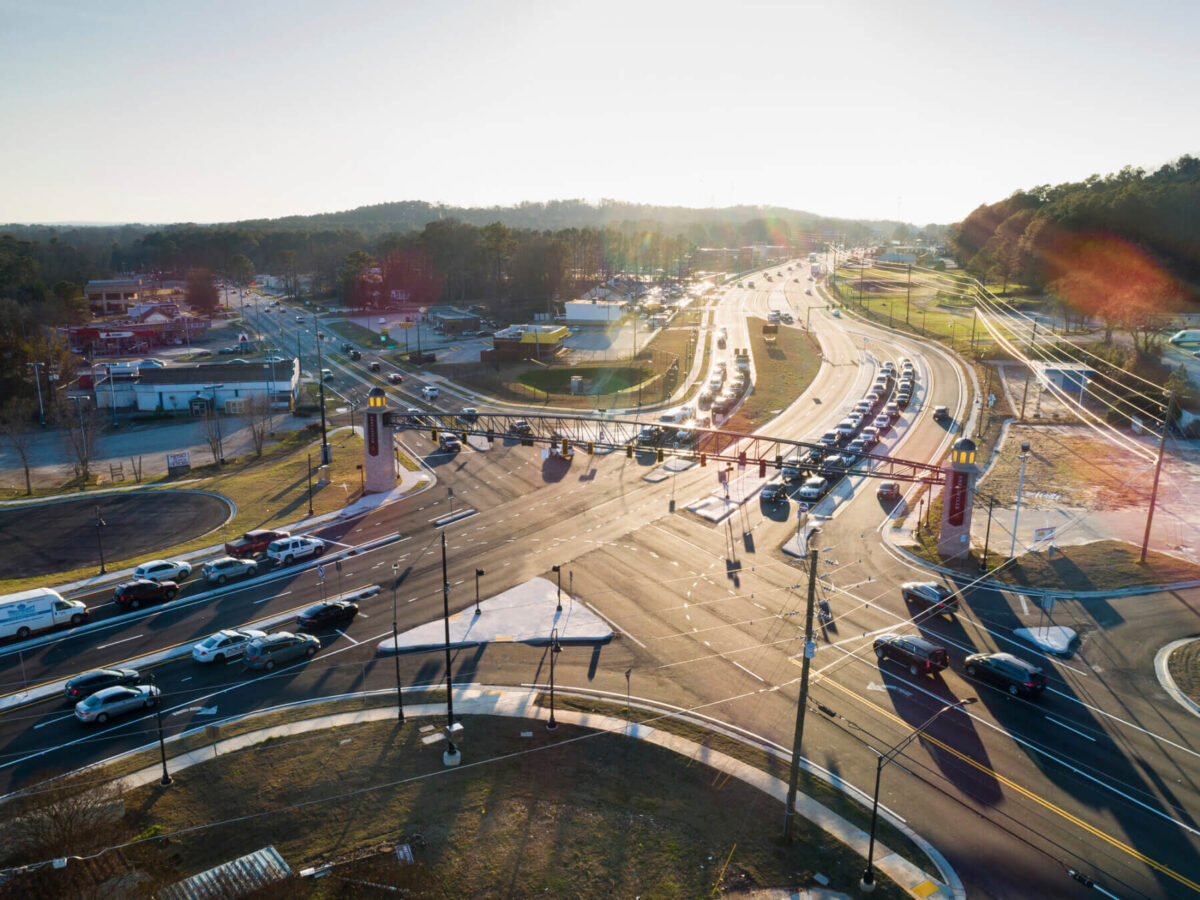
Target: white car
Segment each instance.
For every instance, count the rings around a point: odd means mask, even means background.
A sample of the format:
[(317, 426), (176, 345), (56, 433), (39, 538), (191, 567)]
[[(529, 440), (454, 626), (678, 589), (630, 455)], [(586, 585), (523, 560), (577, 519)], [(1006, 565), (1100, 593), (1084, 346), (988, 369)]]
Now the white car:
[(438, 386), (427, 385), (422, 388), (422, 395), (426, 401), (430, 401), (438, 397), (439, 391)]
[(290, 564), (295, 560), (318, 556), (326, 549), (326, 543), (318, 538), (302, 537), (290, 537), (274, 541), (269, 544), (266, 551), (266, 557), (284, 565)]
[(159, 582), (167, 580), (176, 581), (181, 581), (193, 572), (192, 565), (182, 561), (169, 561), (160, 559), (150, 561), (139, 566), (134, 571), (134, 577), (147, 579)]
[(252, 640), (267, 636), (264, 631), (253, 629), (227, 630), (217, 632), (194, 645), (192, 649), (192, 656), (195, 661), (203, 663), (220, 663), (242, 656), (248, 643)]
[(806, 480), (797, 493), (798, 498), (805, 501), (814, 501), (819, 499), (828, 487), (828, 482), (824, 477), (814, 476)]

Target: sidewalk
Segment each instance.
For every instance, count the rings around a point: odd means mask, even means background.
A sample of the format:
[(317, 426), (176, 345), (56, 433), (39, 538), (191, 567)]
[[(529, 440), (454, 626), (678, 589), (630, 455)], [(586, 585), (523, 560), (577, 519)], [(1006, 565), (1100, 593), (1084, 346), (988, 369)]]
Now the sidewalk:
[[(556, 720), (580, 727), (619, 734), (649, 742), (734, 777), (784, 803), (787, 797), (787, 783), (743, 762), (665, 730), (604, 715), (556, 709)], [(876, 841), (874, 865), (914, 898), (965, 898), (965, 889), (943, 855), (882, 805), (879, 814), (913, 841), (933, 860), (940, 870), (938, 878), (925, 872)], [(276, 738), (394, 718), (395, 710), (390, 706), (322, 716), (249, 732), (168, 758), (168, 769), (173, 772)], [(460, 715), (501, 716), (539, 720), (548, 719), (548, 710), (537, 704), (541, 688), (517, 689), (473, 685), (454, 688), (454, 704)], [(796, 813), (809, 820), (834, 839), (844, 843), (865, 858), (869, 835), (809, 796), (797, 794)], [(119, 780), (123, 792), (160, 781), (162, 767), (156, 763)], [(405, 718), (444, 717), (445, 704), (405, 704)], [(835, 777), (831, 778), (802, 758), (801, 763), (805, 770), (864, 800), (868, 795)], [(785, 761), (791, 755), (769, 744), (742, 740)], [(635, 706), (668, 715), (674, 712), (641, 700)], [(150, 745), (88, 768), (94, 768), (154, 747)], [(340, 699), (395, 692), (388, 691), (346, 695)], [(178, 738), (203, 730), (197, 729), (167, 740), (168, 749)], [(571, 687), (559, 686), (558, 696), (571, 695)]]

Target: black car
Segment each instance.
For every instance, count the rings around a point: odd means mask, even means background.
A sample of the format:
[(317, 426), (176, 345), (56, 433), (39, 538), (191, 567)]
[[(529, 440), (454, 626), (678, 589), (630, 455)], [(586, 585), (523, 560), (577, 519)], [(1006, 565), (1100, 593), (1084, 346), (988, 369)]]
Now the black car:
[(911, 399), (911, 394), (903, 392), (899, 392), (894, 401), (900, 409), (905, 409), (910, 405)]
[(954, 612), (959, 607), (959, 598), (954, 590), (936, 582), (906, 582), (901, 585), (902, 596), (905, 601), (922, 603), (939, 612)]
[(356, 349), (351, 349), (349, 352), (349, 356), (351, 360), (361, 360), (362, 356), (361, 352)]
[(948, 652), (944, 648), (920, 636), (884, 634), (878, 636), (874, 641), (874, 649), (877, 657), (881, 662), (890, 659), (908, 667), (910, 674), (933, 673), (940, 672), (949, 666)]
[(178, 593), (178, 586), (176, 582), (167, 580), (159, 582), (144, 578), (138, 578), (118, 584), (114, 590), (114, 600), (119, 604), (129, 609), (137, 609), (144, 604), (152, 604), (172, 600)]
[(140, 683), (141, 679), (140, 673), (136, 669), (116, 668), (107, 668), (89, 671), (73, 677), (67, 681), (64, 687), (64, 697), (73, 703), (83, 699), (104, 688), (114, 686), (132, 686)]
[(1044, 690), (1047, 685), (1048, 679), (1041, 668), (1006, 652), (970, 654), (964, 661), (967, 674), (1006, 689), (1012, 695), (1028, 696), (1038, 694)]
[(525, 420), (516, 420), (510, 427), (511, 433), (521, 436), (530, 436), (534, 433), (532, 428)]
[(323, 627), (339, 623), (346, 623), (353, 619), (359, 610), (358, 605), (352, 602), (336, 600), (322, 602), (309, 607), (302, 611), (297, 618), (297, 623), (301, 628), (310, 629)]
[(773, 503), (783, 499), (786, 495), (783, 485), (777, 482), (770, 482), (763, 486), (760, 495), (761, 501), (765, 503)]
[(816, 466), (821, 462), (824, 456), (824, 450), (815, 448), (809, 448), (802, 458), (804, 462), (810, 466)]
[(840, 478), (845, 474), (847, 469), (853, 465), (854, 459), (840, 454), (833, 454), (823, 460), (819, 467), (818, 472), (822, 477), (831, 478)]
[(649, 426), (641, 428), (636, 440), (638, 444), (645, 445), (653, 445), (658, 443), (663, 437), (663, 430), (658, 426)]

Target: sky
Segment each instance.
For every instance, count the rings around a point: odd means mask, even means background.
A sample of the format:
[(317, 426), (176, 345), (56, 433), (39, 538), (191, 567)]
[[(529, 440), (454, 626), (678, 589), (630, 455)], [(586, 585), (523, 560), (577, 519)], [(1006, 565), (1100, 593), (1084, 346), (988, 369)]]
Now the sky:
[(793, 2), (432, 0), (235, 0), (0, 0), (0, 222), (215, 222), (326, 212), (405, 199), (478, 207), (575, 198), (689, 206), (778, 205), (838, 217), (950, 223), (1019, 189), (1106, 174), (1128, 165), (1151, 170), (1186, 153), (1200, 154), (1200, 122), (1191, 99), (1200, 96), (1200, 5), (1159, 0), (1105, 2), (825, 0)]

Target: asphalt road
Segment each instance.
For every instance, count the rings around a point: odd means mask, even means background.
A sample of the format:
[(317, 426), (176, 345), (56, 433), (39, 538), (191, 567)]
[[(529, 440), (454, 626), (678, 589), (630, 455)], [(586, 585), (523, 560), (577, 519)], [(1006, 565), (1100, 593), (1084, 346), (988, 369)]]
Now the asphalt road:
[[(942, 716), (883, 773), (880, 800), (945, 852), (974, 897), (1088, 896), (1087, 889), (1066, 877), (1067, 867), (1083, 870), (1114, 896), (1178, 897), (1194, 893), (1198, 872), (1195, 720), (1165, 699), (1152, 674), (1153, 653), (1168, 639), (1194, 630), (1194, 593), (1060, 603), (1053, 621), (1075, 627), (1083, 640), (1070, 659), (1052, 659), (1013, 641), (1012, 628), (1037, 624), (1041, 613), (1026, 599), (990, 590), (969, 590), (958, 616), (934, 616), (904, 604), (896, 585), (923, 575), (880, 541), (888, 520), (869, 479), (845, 495), (819, 537), (819, 591), (829, 599), (835, 619), (818, 629), (804, 755), (865, 791), (873, 785), (876, 757), (952, 700), (978, 696), (978, 704)], [(440, 532), (449, 538), (452, 612), (474, 604), (474, 569), (484, 569), (484, 597), (562, 565), (564, 585), (615, 624), (621, 637), (603, 648), (566, 648), (557, 659), (557, 682), (675, 704), (789, 745), (794, 728), (807, 580), (803, 566), (776, 549), (795, 533), (796, 520), (751, 502), (717, 527), (685, 511), (686, 503), (716, 488), (715, 471), (697, 467), (657, 483), (646, 482), (650, 457), (576, 455), (569, 465), (511, 441), (476, 442), (456, 455), (433, 453), (426, 434), (413, 432), (403, 438), (438, 473), (439, 487), (366, 516), (317, 531), (343, 548), (398, 535), (391, 544), (344, 560), (341, 589), (385, 585), (344, 632), (324, 632), (322, 653), (309, 662), (268, 675), (246, 674), (239, 664), (208, 668), (183, 659), (156, 666), (168, 732), (287, 701), (393, 684), (392, 661), (375, 659), (375, 644), (391, 630), (391, 564), (401, 566), (395, 613), (402, 629), (431, 620), (441, 611)], [(191, 584), (174, 604), (106, 622), (85, 634), (66, 634), (0, 649), (0, 677), (8, 691), (203, 637), (218, 628), (286, 614), (338, 589), (332, 574), (323, 588), (306, 563), (207, 595)], [(964, 419), (965, 390), (946, 356), (816, 308), (811, 315), (827, 362), (814, 385), (763, 431), (800, 440), (817, 436), (861, 395), (878, 362), (907, 355), (917, 359), (923, 390), (889, 445), (889, 453), (929, 460), (955, 436), (930, 421), (928, 407), (945, 403)], [(96, 729), (78, 725), (63, 702), (49, 699), (0, 716), (0, 777), (6, 787), (145, 744), (153, 736), (154, 718), (137, 716)], [(1033, 701), (1011, 697), (962, 674), (962, 656), (977, 649), (1007, 649), (1039, 662), (1051, 675), (1051, 690)], [(545, 683), (545, 649), (496, 644), (453, 654), (455, 681)], [(925, 633), (949, 647), (953, 666), (937, 678), (917, 677), (873, 657), (870, 640), (883, 629)], [(762, 290), (728, 290), (716, 319), (730, 326), (783, 302), (807, 313), (806, 282), (754, 279)], [(405, 684), (437, 683), (444, 675), (441, 653), (402, 658)], [(442, 529), (433, 523), (452, 505), (479, 511)], [(367, 387), (343, 372), (347, 393)]]

